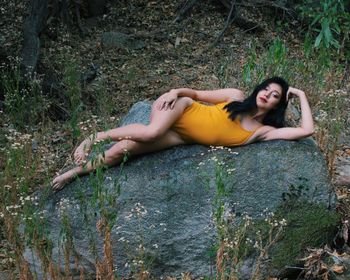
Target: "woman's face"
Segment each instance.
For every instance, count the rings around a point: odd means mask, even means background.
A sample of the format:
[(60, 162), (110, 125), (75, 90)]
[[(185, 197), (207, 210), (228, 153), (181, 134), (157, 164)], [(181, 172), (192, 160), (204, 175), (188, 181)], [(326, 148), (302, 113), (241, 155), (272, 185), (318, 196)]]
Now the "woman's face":
[(271, 83), (264, 89), (258, 92), (256, 99), (256, 101), (258, 109), (262, 109), (268, 111), (274, 108), (276, 108), (280, 101), (282, 97), (282, 88), (279, 84), (273, 83)]

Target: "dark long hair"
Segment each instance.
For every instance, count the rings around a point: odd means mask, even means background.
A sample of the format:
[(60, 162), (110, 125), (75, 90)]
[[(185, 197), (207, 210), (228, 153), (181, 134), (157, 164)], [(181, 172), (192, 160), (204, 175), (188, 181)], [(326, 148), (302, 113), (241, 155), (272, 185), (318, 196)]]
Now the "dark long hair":
[(258, 92), (266, 88), (269, 84), (276, 83), (282, 87), (282, 95), (279, 103), (276, 108), (270, 110), (266, 115), (263, 120), (263, 125), (270, 125), (279, 128), (285, 126), (285, 113), (288, 103), (287, 98), (287, 93), (289, 86), (287, 82), (283, 78), (279, 77), (273, 77), (263, 81), (261, 84), (257, 85), (251, 95), (242, 101), (234, 101), (228, 104), (224, 107), (229, 113), (229, 119), (235, 120), (238, 115), (242, 115), (253, 114), (257, 111), (256, 97)]

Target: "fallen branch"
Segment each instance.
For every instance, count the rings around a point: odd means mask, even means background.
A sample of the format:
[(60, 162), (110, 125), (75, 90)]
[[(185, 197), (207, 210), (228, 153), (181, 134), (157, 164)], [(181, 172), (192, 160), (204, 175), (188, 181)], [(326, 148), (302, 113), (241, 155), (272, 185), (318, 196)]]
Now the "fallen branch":
[[(216, 45), (222, 38), (224, 34), (228, 28), (232, 23), (235, 19), (236, 15), (236, 1), (234, 0), (232, 0), (231, 3), (230, 11), (226, 21), (226, 23), (223, 29), (219, 35), (214, 42), (213, 41), (212, 47)], [(222, 1), (225, 2), (227, 1)]]
[(196, 3), (199, 0), (186, 0), (184, 4), (182, 6), (179, 12), (177, 17), (175, 18), (174, 22), (179, 22), (183, 20), (184, 18), (190, 11)]
[(230, 11), (226, 21), (226, 23), (223, 29), (210, 48), (214, 46), (220, 41), (227, 30), (234, 22), (238, 27), (244, 29), (244, 32), (249, 32), (253, 30), (259, 32), (263, 30), (263, 28), (258, 24), (250, 21), (241, 16), (239, 12), (240, 1), (232, 0), (231, 1), (227, 0), (219, 0), (222, 5), (230, 9)]

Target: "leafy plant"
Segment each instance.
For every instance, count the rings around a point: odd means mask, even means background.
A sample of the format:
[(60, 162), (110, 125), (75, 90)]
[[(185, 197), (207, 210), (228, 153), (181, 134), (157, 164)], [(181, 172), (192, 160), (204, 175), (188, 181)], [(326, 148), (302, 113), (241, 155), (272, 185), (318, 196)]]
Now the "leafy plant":
[(248, 85), (252, 83), (252, 82), (257, 83), (261, 81), (265, 78), (269, 76), (282, 76), (288, 80), (291, 75), (290, 69), (292, 62), (288, 57), (288, 49), (280, 38), (275, 38), (272, 42), (267, 51), (260, 56), (257, 56), (256, 46), (253, 43), (248, 57), (247, 61), (243, 67), (243, 71), (242, 74), (244, 83)]
[[(332, 63), (332, 57), (334, 51), (338, 54), (343, 53), (345, 59), (349, 59), (349, 53), (347, 45), (349, 44), (350, 16), (350, 12), (346, 9), (346, 5), (349, 5), (349, 1), (337, 0), (323, 0), (318, 3), (314, 1), (309, 0), (298, 6), (303, 18), (308, 22), (308, 31), (306, 37), (306, 41), (313, 41), (313, 46), (318, 56), (318, 65), (329, 67)], [(337, 63), (342, 56), (338, 56)]]
[(304, 3), (298, 7), (302, 12), (303, 17), (311, 21), (308, 32), (317, 34), (314, 43), (314, 47), (319, 48), (325, 47), (326, 48), (334, 48), (338, 49), (344, 46), (345, 41), (341, 42), (343, 40), (349, 40), (350, 14), (346, 9), (346, 1), (338, 0), (321, 0), (318, 5), (313, 1), (304, 1)]

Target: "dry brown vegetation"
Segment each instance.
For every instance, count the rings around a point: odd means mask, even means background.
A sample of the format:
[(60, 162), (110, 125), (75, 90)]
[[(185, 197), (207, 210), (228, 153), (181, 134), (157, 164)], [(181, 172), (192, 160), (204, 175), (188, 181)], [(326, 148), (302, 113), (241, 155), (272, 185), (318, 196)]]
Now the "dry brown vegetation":
[[(0, 156), (1, 192), (9, 204), (0, 206), (1, 217), (0, 222), (0, 268), (13, 277), (21, 275), (22, 279), (31, 279), (28, 267), (22, 258), (22, 246), (16, 247), (18, 235), (16, 228), (21, 221), (18, 216), (26, 204), (16, 194), (24, 192), (23, 185), (28, 195), (37, 189), (47, 187), (54, 174), (72, 163), (69, 155), (79, 141), (93, 132), (115, 126), (119, 120), (137, 100), (151, 100), (174, 87), (187, 87), (199, 89), (212, 89), (224, 87), (242, 88), (248, 93), (262, 73), (267, 76), (277, 70), (268, 66), (280, 64), (288, 70), (290, 83), (305, 90), (309, 97), (317, 125), (316, 139), (327, 160), (331, 177), (335, 183), (338, 179), (337, 163), (350, 157), (348, 104), (350, 86), (347, 61), (342, 52), (334, 52), (333, 63), (329, 68), (321, 69), (316, 53), (306, 56), (304, 40), (305, 27), (281, 24), (287, 20), (293, 22), (293, 18), (281, 17), (265, 9), (243, 8), (247, 17), (259, 22), (262, 28), (261, 32), (250, 32), (233, 25), (226, 31), (217, 45), (211, 46), (225, 26), (227, 12), (219, 2), (205, 1), (192, 9), (190, 14), (180, 22), (174, 22), (178, 11), (178, 4), (174, 1), (133, 1), (109, 1), (106, 14), (93, 18), (80, 18), (80, 29), (75, 19), (69, 27), (53, 17), (41, 36), (40, 61), (34, 81), (20, 92), (24, 95), (36, 91), (36, 97), (30, 105), (33, 112), (33, 119), (24, 114), (28, 107), (23, 107), (21, 111), (9, 110), (5, 105), (7, 91), (2, 87), (0, 94)], [(2, 73), (9, 73), (9, 69), (17, 69), (21, 52), (23, 22), (28, 14), (29, 1), (2, 1), (0, 12), (1, 23), (0, 28)], [(336, 186), (339, 202), (338, 209), (343, 218), (337, 238), (342, 242), (342, 258), (347, 259), (348, 248), (349, 190), (344, 184)], [(310, 255), (305, 258), (306, 269), (311, 268), (305, 275), (318, 276), (328, 279), (329, 272), (342, 273), (346, 266), (329, 267), (323, 263), (322, 254), (337, 254), (329, 249), (310, 250)], [(105, 48), (101, 45), (101, 35), (109, 30), (129, 34), (144, 42), (145, 46), (141, 49)], [(96, 264), (100, 279), (113, 279), (113, 269), (109, 238), (110, 230), (108, 224), (102, 229), (105, 236), (105, 259)], [(80, 73), (96, 72), (96, 77), (84, 85), (80, 85)], [(295, 110), (289, 114), (290, 122), (298, 123), (298, 109), (295, 103)], [(272, 52), (285, 49), (286, 53), (274, 58), (268, 55), (272, 45)], [(223, 243), (218, 252), (218, 267), (222, 264)], [(12, 168), (7, 161), (11, 156), (19, 161)], [(48, 259), (49, 275), (56, 275), (52, 263)], [(140, 273), (139, 279), (148, 279), (148, 273)], [(40, 240), (37, 245), (45, 247), (45, 240)], [(249, 82), (245, 69), (249, 69), (251, 77)], [(20, 205), (16, 208), (8, 210), (9, 205)], [(192, 279), (189, 275), (184, 274), (182, 279)]]

